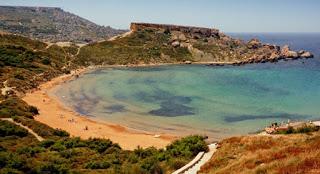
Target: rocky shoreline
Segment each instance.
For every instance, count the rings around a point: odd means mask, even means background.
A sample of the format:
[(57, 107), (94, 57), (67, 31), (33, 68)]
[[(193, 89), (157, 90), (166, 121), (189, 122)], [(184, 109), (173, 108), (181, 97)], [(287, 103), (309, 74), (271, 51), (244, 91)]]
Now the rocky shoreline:
[(248, 42), (238, 39), (233, 38), (214, 28), (209, 28), (185, 26), (161, 24), (143, 23), (131, 23), (130, 30), (131, 28), (132, 33), (138, 33), (142, 34), (155, 32), (156, 33), (164, 33), (170, 36), (169, 40), (162, 44), (171, 46), (175, 49), (187, 49), (192, 56), (192, 60), (185, 60), (184, 64), (191, 64), (199, 62), (208, 62), (208, 65), (214, 66), (233, 65), (237, 66), (247, 64), (257, 63), (276, 62), (280, 60), (292, 60), (302, 58), (313, 58), (313, 54), (305, 50), (295, 51), (291, 50), (288, 44), (282, 47), (276, 45), (267, 43), (263, 43), (257, 39), (252, 39)]
[(256, 55), (256, 57), (254, 57), (244, 60), (232, 62), (227, 62), (225, 63), (221, 62), (213, 63), (209, 63), (208, 66), (218, 66), (231, 65), (238, 66), (247, 64), (262, 63), (272, 62), (271, 63), (277, 62), (281, 60), (285, 60), (286, 61), (290, 60), (305, 59), (314, 58), (313, 54), (307, 51), (303, 50), (298, 51), (294, 51), (290, 49), (289, 45), (286, 45), (281, 48), (279, 46), (268, 44), (262, 44), (256, 39), (252, 39), (249, 43), (249, 44), (253, 42), (253, 41), (257, 43), (257, 48), (265, 47), (270, 49), (273, 50), (270, 57), (269, 55), (263, 54)]

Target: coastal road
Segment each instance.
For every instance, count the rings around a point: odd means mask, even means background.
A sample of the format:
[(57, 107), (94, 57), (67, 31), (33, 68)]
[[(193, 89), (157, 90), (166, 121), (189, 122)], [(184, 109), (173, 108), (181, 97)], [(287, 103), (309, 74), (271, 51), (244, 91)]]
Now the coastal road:
[(31, 129), (26, 126), (25, 126), (20, 123), (15, 122), (12, 118), (1, 118), (1, 120), (3, 120), (11, 122), (25, 129), (31, 134), (36, 137), (36, 138), (38, 141), (42, 141), (45, 139), (43, 138), (36, 133)]

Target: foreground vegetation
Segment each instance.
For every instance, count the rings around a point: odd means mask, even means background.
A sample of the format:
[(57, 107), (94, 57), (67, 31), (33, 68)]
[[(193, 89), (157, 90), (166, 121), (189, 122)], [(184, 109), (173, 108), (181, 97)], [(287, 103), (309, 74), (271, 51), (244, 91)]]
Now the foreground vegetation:
[(19, 98), (10, 98), (0, 104), (1, 113), (11, 113), (4, 116), (14, 118), (14, 120), (27, 126), (46, 140), (39, 142), (24, 129), (12, 123), (5, 121), (0, 121), (0, 172), (3, 173), (142, 173), (169, 173), (181, 167), (187, 163), (201, 151), (207, 151), (208, 149), (203, 137), (199, 136), (191, 136), (176, 141), (169, 145), (164, 149), (157, 149), (152, 147), (144, 149), (138, 147), (133, 151), (122, 150), (119, 145), (114, 143), (107, 139), (98, 139), (94, 138), (86, 140), (83, 140), (77, 137), (69, 137), (68, 133), (64, 131), (52, 128), (33, 119), (37, 112), (35, 108), (28, 105)]
[(275, 135), (276, 136), (253, 136), (235, 137), (223, 140), (220, 145), (220, 147), (213, 157), (210, 162), (203, 166), (200, 173), (220, 174), (224, 173), (237, 174), (241, 173), (246, 174), (265, 174), (269, 173), (290, 174), (320, 173), (320, 131), (307, 134)]

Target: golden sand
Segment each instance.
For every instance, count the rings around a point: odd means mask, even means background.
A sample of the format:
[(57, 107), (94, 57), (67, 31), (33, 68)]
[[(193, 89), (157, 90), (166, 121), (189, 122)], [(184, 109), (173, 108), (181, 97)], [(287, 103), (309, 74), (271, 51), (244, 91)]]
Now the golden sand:
[(50, 126), (54, 128), (59, 128), (66, 131), (70, 133), (71, 136), (75, 136), (87, 139), (91, 137), (100, 138), (105, 138), (117, 143), (124, 149), (130, 150), (134, 149), (138, 146), (143, 147), (148, 147), (153, 146), (157, 148), (163, 148), (168, 144), (176, 138), (169, 135), (155, 135), (151, 133), (147, 133), (135, 131), (131, 130), (126, 127), (106, 122), (90, 120), (88, 117), (82, 116), (70, 109), (65, 106), (55, 97), (49, 95), (48, 93), (52, 88), (73, 78), (74, 78), (75, 74), (80, 74), (86, 71), (86, 69), (82, 69), (71, 73), (72, 74), (65, 75), (55, 78), (50, 81), (40, 85), (39, 89), (28, 93), (22, 99), (29, 104), (35, 106), (39, 109), (39, 115), (34, 119)]

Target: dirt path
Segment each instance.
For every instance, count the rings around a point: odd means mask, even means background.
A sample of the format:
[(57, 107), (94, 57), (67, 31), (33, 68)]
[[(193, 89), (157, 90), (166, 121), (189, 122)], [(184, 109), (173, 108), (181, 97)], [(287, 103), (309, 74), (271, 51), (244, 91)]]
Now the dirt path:
[(15, 122), (12, 118), (1, 118), (1, 120), (3, 120), (11, 122), (25, 129), (31, 134), (35, 136), (38, 141), (42, 141), (45, 139), (43, 138), (36, 133), (31, 129), (26, 126), (25, 126), (20, 123)]
[(209, 149), (209, 152), (205, 153), (204, 152), (200, 152), (194, 159), (184, 166), (178, 170), (172, 173), (173, 174), (197, 174), (197, 173), (203, 165), (209, 161), (215, 152), (217, 148), (217, 144), (215, 143), (208, 145)]

